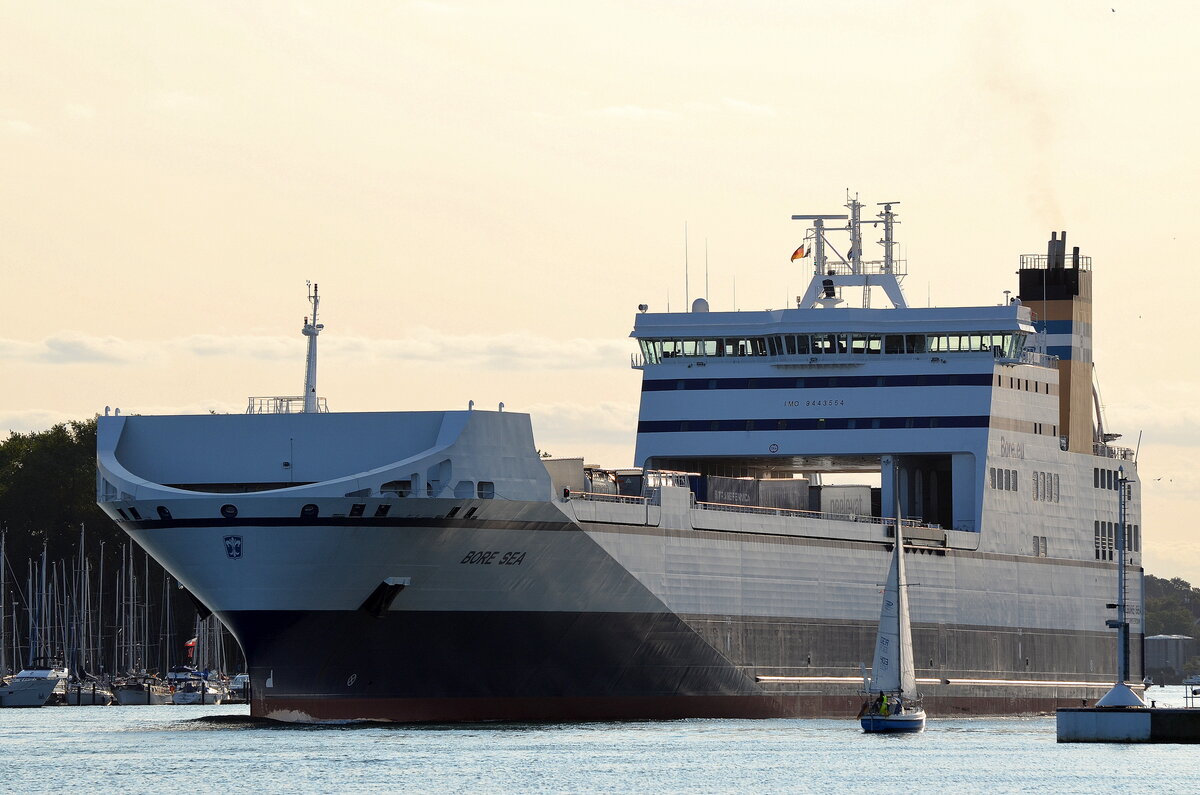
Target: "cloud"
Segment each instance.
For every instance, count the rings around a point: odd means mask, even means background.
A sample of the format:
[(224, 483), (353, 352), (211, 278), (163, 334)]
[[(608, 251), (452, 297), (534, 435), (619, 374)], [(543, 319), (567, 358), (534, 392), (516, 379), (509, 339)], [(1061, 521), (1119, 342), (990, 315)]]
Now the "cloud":
[(61, 332), (36, 342), (7, 339), (0, 339), (0, 361), (18, 361), (47, 364), (82, 364), (95, 363), (128, 364), (145, 358), (148, 351), (143, 344), (128, 342), (115, 337), (98, 337), (69, 332)]
[(775, 109), (769, 106), (751, 103), (732, 98), (724, 98), (722, 102), (725, 109), (747, 115), (765, 117), (773, 117), (778, 115)]
[[(626, 363), (632, 348), (626, 341), (582, 338), (548, 338), (526, 333), (494, 335), (453, 335), (422, 327), (402, 339), (378, 339), (338, 336), (321, 341), (321, 352), (344, 361), (400, 361), (494, 370), (573, 370), (610, 367)], [(294, 361), (304, 357), (304, 343), (296, 337), (272, 336), (231, 336), (199, 335), (156, 341), (133, 341), (112, 337), (90, 336), (74, 332), (61, 332), (36, 342), (0, 338), (0, 361), (14, 361), (48, 365), (106, 364), (119, 365), (186, 358), (219, 358), (264, 361)]]
[(636, 403), (598, 403), (592, 404), (557, 403), (553, 404), (537, 404), (521, 408), (532, 416), (538, 436), (551, 436), (563, 442), (611, 441), (618, 436), (623, 441), (632, 436), (637, 422), (638, 408)]
[(238, 336), (192, 335), (187, 337), (164, 341), (160, 345), (165, 352), (175, 356), (186, 355), (201, 357), (242, 358), (270, 361), (295, 359), (298, 351), (302, 354), (304, 343), (295, 337), (271, 336)]
[(588, 111), (588, 115), (616, 120), (639, 121), (670, 121), (679, 117), (678, 113), (666, 109), (645, 107), (634, 105), (626, 105), (622, 106), (612, 106)]
[(38, 432), (46, 430), (57, 424), (74, 420), (89, 419), (76, 414), (38, 409), (22, 410), (0, 411), (0, 429), (5, 429), (9, 433), (21, 433)]
[(442, 2), (435, 2), (435, 0), (411, 0), (405, 5), (408, 9), (431, 14), (448, 16), (462, 14), (463, 8)]
[(3, 129), (9, 133), (16, 135), (32, 135), (37, 129), (31, 124), (22, 120), (11, 119), (3, 121)]
[(81, 103), (68, 103), (61, 108), (63, 113), (70, 118), (84, 120), (95, 118), (96, 113), (93, 106)]
[(180, 112), (204, 112), (212, 110), (214, 106), (211, 100), (200, 95), (180, 90), (164, 90), (155, 92), (152, 96), (152, 101), (155, 106), (162, 110)]
[(669, 121), (682, 118), (687, 115), (730, 114), (766, 118), (777, 116), (777, 111), (771, 107), (728, 97), (716, 102), (698, 100), (682, 103), (678, 110), (667, 108), (658, 108), (635, 105), (612, 106), (588, 111), (588, 115), (595, 117), (632, 121)]
[(467, 366), (491, 369), (584, 369), (608, 366), (626, 360), (631, 349), (625, 341), (579, 338), (562, 339), (543, 337), (520, 332), (494, 335), (450, 335), (429, 328), (420, 328), (406, 339), (376, 341), (354, 338), (342, 338), (329, 347), (334, 353), (365, 354), (384, 359), (435, 363), (450, 362), (456, 367)]

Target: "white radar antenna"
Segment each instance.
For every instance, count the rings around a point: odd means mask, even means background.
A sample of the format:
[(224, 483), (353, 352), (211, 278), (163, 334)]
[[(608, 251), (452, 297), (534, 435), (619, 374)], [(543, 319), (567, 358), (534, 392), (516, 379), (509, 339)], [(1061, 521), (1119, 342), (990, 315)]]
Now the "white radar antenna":
[(316, 391), (317, 385), (317, 338), (324, 325), (317, 322), (319, 304), (318, 285), (311, 282), (306, 282), (309, 288), (308, 299), (312, 306), (311, 323), (309, 318), (305, 317), (302, 332), (308, 339), (304, 391), (304, 413), (317, 413), (319, 409), (319, 403)]
[[(879, 286), (895, 308), (908, 308), (900, 286), (900, 280), (905, 274), (905, 263), (894, 256), (894, 225), (898, 222), (892, 208), (897, 202), (878, 203), (885, 209), (877, 215), (877, 220), (863, 221), (861, 217), (862, 203), (847, 191), (846, 207), (850, 214), (813, 214), (791, 215), (792, 219), (814, 222), (805, 235), (805, 241), (812, 241), (811, 250), (814, 262), (814, 276), (804, 295), (797, 298), (798, 308), (832, 308), (842, 303), (841, 287), (863, 287), (861, 307), (870, 308), (872, 287)], [(883, 224), (884, 237), (878, 243), (884, 248), (882, 260), (863, 260), (862, 227), (866, 222), (874, 226)], [(848, 232), (850, 239), (847, 255), (843, 256), (827, 238), (827, 232)], [(847, 220), (847, 225), (839, 227), (825, 227), (826, 220)], [(837, 260), (830, 260), (826, 250), (832, 250)]]

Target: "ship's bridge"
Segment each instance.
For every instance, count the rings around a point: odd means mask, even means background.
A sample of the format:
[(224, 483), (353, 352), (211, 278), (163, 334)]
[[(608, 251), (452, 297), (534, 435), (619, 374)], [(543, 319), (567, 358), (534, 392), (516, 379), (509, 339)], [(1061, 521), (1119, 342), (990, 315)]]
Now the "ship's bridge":
[(706, 367), (708, 358), (768, 357), (774, 366), (831, 364), (830, 356), (850, 356), (843, 363), (867, 365), (873, 360), (858, 357), (985, 353), (1008, 360), (1027, 359), (1035, 333), (1028, 308), (1014, 302), (1008, 306), (887, 310), (857, 309), (824, 310), (796, 309), (755, 312), (707, 312), (638, 314), (631, 336), (639, 341), (640, 357), (634, 359), (634, 367), (663, 364), (668, 359), (687, 357)]
[(829, 480), (836, 476), (863, 476), (878, 489), (876, 500), (890, 501), (893, 465), (905, 515), (960, 530), (977, 530), (981, 464), (986, 455), (993, 387), (1000, 367), (1052, 368), (1052, 358), (1032, 349), (1039, 344), (1028, 308), (1018, 302), (986, 307), (856, 309), (803, 308), (756, 312), (711, 312), (699, 301), (694, 312), (637, 315), (633, 335), (641, 350), (633, 365), (643, 372), (636, 459), (641, 466), (695, 472), (712, 477)]

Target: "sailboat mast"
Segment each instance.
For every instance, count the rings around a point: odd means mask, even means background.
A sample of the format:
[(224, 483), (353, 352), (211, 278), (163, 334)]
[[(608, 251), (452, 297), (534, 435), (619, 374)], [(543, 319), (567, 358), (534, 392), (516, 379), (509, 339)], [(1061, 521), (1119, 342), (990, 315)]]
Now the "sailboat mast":
[(48, 649), (50, 642), (47, 638), (50, 621), (47, 608), (47, 572), (48, 542), (44, 541), (39, 575), (40, 583), (40, 591), (38, 604), (39, 618), (39, 636), (38, 653), (34, 656), (49, 657), (49, 651), (42, 652), (43, 647)]
[[(909, 614), (908, 593), (905, 567), (902, 528), (903, 524), (899, 489), (894, 487), (896, 499), (895, 539), (896, 543), (895, 558), (897, 589), (897, 610), (898, 632), (900, 643), (900, 691), (906, 696), (916, 696), (915, 674), (912, 650), (911, 625)], [(897, 479), (896, 486), (898, 486), (898, 471), (894, 469)]]
[(900, 660), (900, 689), (903, 694), (906, 675), (911, 675), (911, 671), (906, 670), (908, 654), (904, 652), (911, 647), (911, 640), (905, 638), (906, 623), (903, 618), (907, 613), (907, 596), (905, 584), (903, 552), (902, 519), (901, 501), (898, 487), (899, 483), (898, 468), (894, 466), (895, 522), (895, 552), (894, 556), (897, 586), (897, 633), (900, 638), (901, 649)]
[(8, 651), (6, 633), (6, 615), (7, 593), (6, 570), (7, 566), (6, 549), (6, 532), (0, 532), (0, 677), (6, 676), (8, 672)]

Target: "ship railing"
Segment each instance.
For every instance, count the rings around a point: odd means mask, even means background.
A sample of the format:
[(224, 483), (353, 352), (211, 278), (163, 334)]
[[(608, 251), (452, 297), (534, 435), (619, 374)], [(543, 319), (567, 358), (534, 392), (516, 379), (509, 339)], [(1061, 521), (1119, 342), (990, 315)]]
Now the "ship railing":
[[(878, 517), (870, 515), (826, 512), (796, 509), (704, 502), (696, 502), (695, 507), (702, 510), (781, 516), (832, 521), (846, 521), (874, 524), (893, 525), (895, 520), (890, 517)], [(911, 519), (902, 519), (902, 527), (932, 527), (919, 520)]]
[[(692, 506), (696, 509), (717, 512), (787, 517), (816, 520), (853, 522), (880, 525), (891, 528), (896, 520), (890, 517), (879, 517), (870, 515), (827, 512), (784, 508), (695, 501)], [(578, 500), (619, 504), (642, 505), (646, 504), (657, 505), (657, 492), (649, 496), (637, 496), (567, 490), (566, 495), (569, 500)], [(927, 523), (920, 519), (902, 519), (902, 527), (913, 529), (941, 530), (940, 525)]]
[(1024, 364), (1034, 365), (1044, 367), (1056, 367), (1059, 357), (1034, 351), (1026, 350), (1021, 352), (1017, 357), (1011, 357), (997, 356), (999, 358)]
[[(907, 260), (902, 258), (893, 258), (890, 268), (885, 260), (860, 260), (859, 267), (859, 275), (882, 275), (907, 276)], [(826, 261), (825, 275), (852, 275), (855, 271), (849, 263), (838, 261), (834, 262)]]
[[(1050, 255), (1042, 254), (1028, 254), (1024, 255), (1020, 255), (1020, 268), (1025, 269), (1048, 269), (1052, 267)], [(1091, 270), (1091, 256), (1078, 256), (1078, 267), (1082, 270)], [(1064, 257), (1063, 263), (1064, 267), (1073, 267), (1073, 257)]]
[(638, 496), (603, 493), (586, 492), (570, 490), (566, 493), (569, 500), (581, 500), (625, 504), (645, 504), (648, 498), (644, 496)]
[[(247, 414), (281, 414), (304, 413), (305, 400), (304, 396), (251, 396), (248, 400)], [(319, 398), (317, 400), (317, 409), (319, 413), (328, 413), (326, 398)]]
[(1093, 455), (1103, 457), (1127, 461), (1132, 461), (1136, 458), (1134, 452), (1131, 448), (1113, 446), (1100, 442), (1093, 442)]

